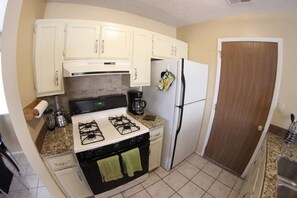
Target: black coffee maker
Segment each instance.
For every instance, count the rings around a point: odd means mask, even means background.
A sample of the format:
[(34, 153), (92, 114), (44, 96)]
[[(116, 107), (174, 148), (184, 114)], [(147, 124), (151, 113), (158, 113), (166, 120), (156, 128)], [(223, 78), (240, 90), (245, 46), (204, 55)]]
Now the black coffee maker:
[(143, 115), (144, 111), (144, 109), (146, 106), (146, 101), (141, 99), (143, 95), (142, 91), (132, 90), (131, 90), (127, 92), (128, 94), (128, 111), (136, 115)]

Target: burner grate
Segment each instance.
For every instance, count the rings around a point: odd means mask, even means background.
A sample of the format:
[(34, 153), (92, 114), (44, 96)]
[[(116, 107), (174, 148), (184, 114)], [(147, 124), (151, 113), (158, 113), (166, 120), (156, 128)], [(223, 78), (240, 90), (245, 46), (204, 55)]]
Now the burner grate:
[(105, 140), (105, 139), (95, 120), (92, 120), (94, 121), (83, 123), (79, 122), (78, 125), (81, 140), (81, 144), (84, 145), (93, 143)]
[(121, 115), (123, 116), (119, 116), (109, 117), (108, 119), (121, 135), (129, 134), (130, 133), (140, 130), (140, 127), (138, 126), (125, 116)]

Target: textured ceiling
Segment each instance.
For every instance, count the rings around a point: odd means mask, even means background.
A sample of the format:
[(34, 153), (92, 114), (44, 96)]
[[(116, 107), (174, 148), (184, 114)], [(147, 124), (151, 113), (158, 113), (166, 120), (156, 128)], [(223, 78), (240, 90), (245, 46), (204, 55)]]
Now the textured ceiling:
[(47, 2), (65, 3), (69, 3), (86, 5), (97, 6), (124, 11), (148, 18), (175, 27), (180, 27), (191, 24), (216, 18), (220, 17), (237, 15), (251, 13), (279, 13), (286, 12), (297, 13), (297, 0), (251, 0), (251, 2), (241, 3), (229, 5), (226, 0), (47, 0)]

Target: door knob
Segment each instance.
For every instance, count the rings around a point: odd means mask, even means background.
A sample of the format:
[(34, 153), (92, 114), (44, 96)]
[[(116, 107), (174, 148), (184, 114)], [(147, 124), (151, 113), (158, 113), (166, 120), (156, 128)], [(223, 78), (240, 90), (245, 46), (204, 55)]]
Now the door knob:
[(257, 130), (260, 132), (263, 130), (263, 126), (259, 125), (258, 124)]

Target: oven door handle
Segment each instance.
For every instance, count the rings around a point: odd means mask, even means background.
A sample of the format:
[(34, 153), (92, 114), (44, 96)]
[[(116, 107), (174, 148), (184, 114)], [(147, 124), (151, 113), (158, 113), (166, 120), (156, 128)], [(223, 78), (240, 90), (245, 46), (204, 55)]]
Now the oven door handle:
[(106, 155), (104, 155), (90, 159), (82, 161), (79, 162), (81, 166), (88, 166), (88, 164), (92, 163), (101, 159), (102, 159), (115, 155), (119, 155), (124, 152), (128, 151), (134, 148), (138, 147), (140, 151), (144, 149), (149, 149), (150, 141), (145, 141), (147, 142), (143, 142), (139, 144), (135, 145), (132, 146), (127, 148), (127, 147), (123, 149), (119, 149), (118, 151), (110, 153)]

